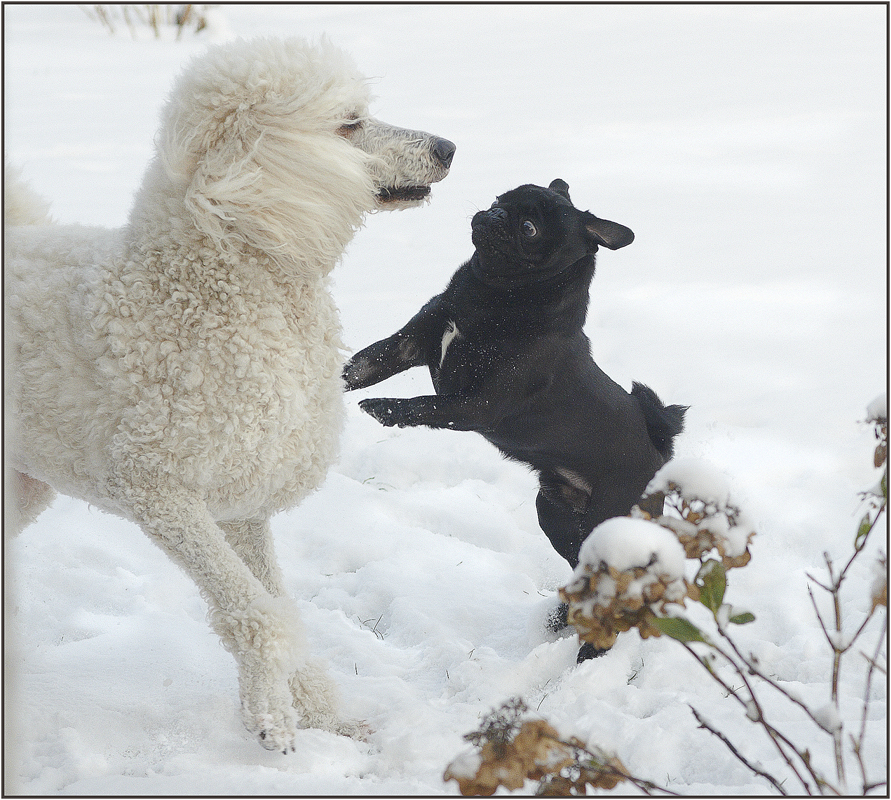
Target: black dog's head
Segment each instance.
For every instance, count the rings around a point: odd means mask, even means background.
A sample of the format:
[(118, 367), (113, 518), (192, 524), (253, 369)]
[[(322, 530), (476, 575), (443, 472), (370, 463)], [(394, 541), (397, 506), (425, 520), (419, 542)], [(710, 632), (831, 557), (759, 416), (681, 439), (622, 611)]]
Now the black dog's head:
[(499, 196), (490, 209), (476, 213), (472, 220), (472, 240), (476, 250), (475, 268), (479, 277), (488, 284), (502, 286), (540, 283), (560, 274), (583, 258), (593, 256), (600, 245), (614, 250), (630, 244), (635, 236), (626, 226), (598, 218), (588, 212), (576, 209), (570, 200), (567, 183), (557, 178), (546, 188), (534, 185), (525, 185)]

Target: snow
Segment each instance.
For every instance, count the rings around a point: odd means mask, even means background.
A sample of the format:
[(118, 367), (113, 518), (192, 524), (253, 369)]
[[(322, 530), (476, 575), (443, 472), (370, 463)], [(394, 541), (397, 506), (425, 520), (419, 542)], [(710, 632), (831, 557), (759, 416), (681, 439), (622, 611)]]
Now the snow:
[(835, 631), (827, 631), (826, 635), (832, 647), (842, 652), (849, 648), (853, 639), (853, 632), (848, 633)]
[[(570, 620), (578, 620), (577, 613), (589, 621), (620, 615), (620, 610), (638, 611), (643, 605), (656, 599), (664, 602), (654, 605), (656, 613), (667, 614), (664, 603), (683, 604), (686, 591), (684, 576), (686, 560), (683, 546), (673, 532), (653, 522), (625, 517), (610, 519), (598, 525), (582, 544), (578, 564), (567, 587)], [(611, 637), (602, 644), (596, 640), (591, 640), (598, 647), (608, 647)]]
[(621, 572), (637, 567), (645, 568), (672, 581), (683, 577), (685, 563), (684, 550), (673, 533), (657, 524), (637, 519), (623, 517), (607, 520), (595, 529), (582, 545), (579, 556), (580, 563), (574, 574), (582, 574), (585, 565), (592, 565), (595, 569), (602, 563)]
[(877, 420), (887, 420), (887, 394), (883, 393), (875, 398), (868, 406), (866, 418), (868, 421)]
[[(730, 483), (713, 465), (703, 460), (687, 458), (675, 458), (662, 467), (650, 482), (645, 491), (646, 496), (661, 491), (667, 498), (665, 505), (668, 516), (663, 516), (662, 522), (671, 526), (678, 534), (692, 539), (713, 542), (724, 557), (735, 558), (743, 556), (755, 532), (755, 525), (748, 515), (732, 500)], [(673, 501), (684, 502), (701, 517), (695, 523), (686, 518), (680, 519), (670, 515)]]
[(838, 710), (834, 704), (830, 703), (822, 707), (814, 710), (814, 716), (820, 726), (826, 731), (834, 735), (838, 733), (842, 726), (842, 722)]
[(748, 719), (753, 722), (757, 722), (762, 718), (757, 704), (750, 700), (745, 702), (747, 720)]
[[(458, 143), (452, 171), (425, 208), (370, 217), (334, 275), (346, 342), (356, 350), (400, 328), (472, 252), (468, 220), (510, 187), (564, 178), (577, 205), (635, 230), (633, 246), (599, 255), (587, 329), (597, 363), (625, 388), (641, 379), (668, 402), (691, 405), (677, 458), (712, 463), (755, 528), (750, 565), (730, 571), (727, 602), (752, 610), (755, 623), (730, 627), (747, 653), (815, 709), (828, 704), (832, 656), (807, 597), (807, 572), (825, 580), (824, 550), (839, 564), (849, 557), (862, 508), (857, 493), (876, 482), (873, 427), (862, 422), (868, 403), (886, 388), (886, 7), (880, 5), (322, 5), (219, 6), (211, 29), (195, 36), (109, 34), (74, 5), (4, 5), (5, 154), (64, 223), (122, 225), (148, 160), (160, 106), (181, 66), (211, 40), (233, 35), (330, 35), (374, 80), (375, 114), (392, 123), (432, 131)], [(748, 760), (787, 776), (771, 745), (675, 642), (623, 633), (608, 655), (576, 666), (577, 640), (546, 634), (544, 622), (572, 571), (552, 550), (535, 522), (535, 478), (472, 433), (383, 428), (358, 410), (359, 398), (429, 393), (429, 376), (416, 370), (351, 396), (340, 461), (319, 493), (273, 522), (283, 572), (318, 657), (327, 661), (350, 713), (373, 730), (365, 744), (308, 729), (289, 757), (263, 751), (240, 725), (234, 664), (207, 626), (198, 590), (133, 525), (62, 497), (30, 528), (6, 545), (6, 792), (37, 794), (407, 795), (456, 793), (441, 777), (483, 715), (516, 694), (558, 729), (617, 754), (632, 773), (687, 794), (762, 794), (769, 790), (691, 717), (691, 704), (734, 741)], [(761, 698), (767, 717), (809, 747), (815, 766), (834, 776), (831, 742), (769, 692)], [(845, 628), (856, 629), (869, 610), (879, 531), (842, 588)], [(869, 697), (864, 761), (874, 780), (886, 773), (885, 681), (875, 680)], [(863, 706), (863, 662), (844, 660), (839, 707), (846, 733), (857, 734)]]
[(718, 609), (715, 616), (717, 625), (722, 632), (727, 630), (731, 616), (734, 616), (734, 607), (724, 602)]
[(478, 749), (471, 749), (460, 754), (448, 765), (448, 770), (451, 776), (455, 779), (471, 779), (475, 777), (482, 763), (482, 759)]
[(727, 479), (712, 465), (701, 459), (675, 457), (662, 467), (650, 482), (645, 493), (649, 494), (659, 491), (668, 494), (671, 490), (670, 485), (674, 484), (681, 489), (684, 497), (692, 497), (714, 506), (716, 511), (721, 511), (727, 508), (730, 501), (730, 485)]

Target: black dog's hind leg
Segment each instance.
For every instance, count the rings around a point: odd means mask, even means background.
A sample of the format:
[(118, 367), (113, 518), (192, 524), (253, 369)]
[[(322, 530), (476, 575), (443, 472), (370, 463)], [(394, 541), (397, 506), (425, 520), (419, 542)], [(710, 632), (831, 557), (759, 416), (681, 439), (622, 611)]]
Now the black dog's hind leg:
[(428, 364), (435, 353), (431, 354), (432, 349), (439, 345), (445, 325), (444, 315), (440, 308), (439, 295), (430, 301), (398, 332), (365, 348), (355, 355), (344, 367), (343, 377), (347, 391), (371, 386), (410, 368)]
[(585, 517), (583, 511), (577, 510), (561, 498), (556, 496), (552, 488), (543, 485), (536, 498), (536, 506), (539, 524), (554, 548), (570, 565), (574, 569), (578, 563), (580, 546), (590, 531), (582, 529)]
[[(539, 524), (558, 553), (567, 560), (574, 569), (578, 563), (581, 544), (591, 531), (590, 522), (584, 512), (584, 499), (580, 490), (558, 481), (550, 481), (542, 474), (542, 486), (536, 500)], [(548, 627), (556, 632), (568, 627), (568, 605), (560, 602), (548, 619)], [(609, 650), (600, 648), (588, 642), (582, 642), (577, 655), (577, 663), (601, 656)]]

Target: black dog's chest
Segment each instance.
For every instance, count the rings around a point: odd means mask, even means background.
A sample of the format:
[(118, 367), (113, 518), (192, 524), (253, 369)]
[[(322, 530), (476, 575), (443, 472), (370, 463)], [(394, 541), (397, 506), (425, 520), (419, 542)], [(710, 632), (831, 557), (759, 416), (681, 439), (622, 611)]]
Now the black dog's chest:
[(440, 395), (451, 395), (471, 392), (484, 400), (488, 398), (521, 408), (529, 398), (553, 384), (555, 371), (559, 372), (568, 355), (578, 348), (564, 336), (545, 331), (538, 326), (530, 327), (527, 321), (506, 317), (481, 325), (475, 320), (452, 315), (439, 336), (438, 348), (430, 347), (436, 354), (436, 363), (429, 364), (435, 390)]
[(431, 350), (434, 357), (429, 364), (431, 375), (437, 394), (453, 394), (480, 386), (492, 378), (510, 348), (507, 341), (491, 330), (481, 330), (467, 320), (453, 314), (442, 331), (437, 347), (432, 343)]

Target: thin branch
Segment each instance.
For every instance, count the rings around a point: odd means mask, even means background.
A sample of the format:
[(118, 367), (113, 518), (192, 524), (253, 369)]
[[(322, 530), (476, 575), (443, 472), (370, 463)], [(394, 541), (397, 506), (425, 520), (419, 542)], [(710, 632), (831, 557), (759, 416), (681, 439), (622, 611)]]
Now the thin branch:
[[(811, 587), (809, 585), (808, 591), (814, 610), (822, 630), (827, 641), (833, 648), (835, 651), (835, 646), (832, 640), (832, 638), (826, 626), (818, 607)], [(823, 589), (822, 585), (817, 582)], [(827, 589), (828, 592), (833, 590)]]
[[(887, 632), (888, 619), (886, 613), (873, 657), (868, 659), (869, 665), (867, 672), (864, 692), (863, 705), (859, 735), (856, 740), (851, 736), (853, 750), (859, 765), (863, 784), (863, 794), (867, 793), (868, 782), (865, 765), (862, 758), (862, 748), (865, 741), (869, 699), (874, 671), (881, 670), (877, 662), (883, 647)], [(873, 783), (873, 788), (877, 785)]]
[(745, 667), (754, 675), (760, 678), (768, 685), (777, 691), (792, 703), (802, 709), (815, 724), (827, 733), (831, 733), (824, 728), (822, 723), (816, 718), (811, 710), (803, 701), (796, 697), (774, 680), (760, 670), (754, 657), (746, 658), (738, 648), (735, 643), (724, 631), (719, 628), (719, 633), (726, 640)]
[(832, 587), (827, 586), (818, 580), (809, 573), (805, 573), (806, 577), (811, 581), (830, 594), (833, 590)]
[(597, 771), (612, 776), (629, 781), (646, 794), (650, 795), (652, 791), (660, 792), (666, 795), (677, 797), (681, 795), (644, 779), (638, 778), (609, 764), (602, 764), (602, 758), (598, 756), (579, 744), (551, 736), (545, 734), (545, 738), (549, 739), (576, 751), (576, 759), (578, 763), (578, 753), (582, 753), (589, 757), (597, 766)]
[(879, 663), (874, 658), (869, 656), (861, 650), (860, 655), (869, 663), (873, 666), (876, 671), (883, 675), (887, 676), (887, 669)]
[[(790, 755), (784, 749), (783, 745), (789, 748), (800, 760), (818, 787), (826, 784), (825, 780), (816, 774), (809, 761), (788, 738), (768, 723), (764, 717), (763, 712), (743, 672), (736, 663), (719, 648), (713, 644), (710, 645), (730, 663), (744, 682), (758, 713), (757, 721), (761, 724), (780, 755), (796, 776), (807, 794), (811, 794), (811, 787), (799, 771)], [(721, 677), (708, 666), (686, 641), (679, 643), (706, 669), (715, 681), (719, 683), (748, 712), (747, 702), (736, 695)]]
[(772, 784), (780, 794), (784, 795), (788, 794), (780, 783), (771, 775), (759, 769), (752, 764), (741, 754), (727, 737), (707, 723), (694, 708), (690, 706), (692, 712), (701, 727), (707, 730), (722, 741), (735, 757), (740, 761), (753, 773), (764, 778)]
[[(749, 700), (754, 706), (757, 713), (757, 719), (753, 720), (761, 725), (774, 743), (778, 750), (786, 759), (791, 768), (792, 762), (784, 750), (780, 747), (780, 743), (785, 744), (798, 758), (807, 770), (818, 787), (827, 786), (838, 795), (840, 793), (812, 768), (809, 757), (800, 751), (792, 741), (767, 721), (763, 708), (755, 692), (745, 673), (736, 662), (717, 646), (712, 645), (717, 652), (731, 664), (744, 683), (749, 693)], [(748, 715), (749, 711), (748, 703), (737, 696), (737, 700), (745, 707)], [(741, 657), (744, 665), (748, 666), (745, 659)]]

